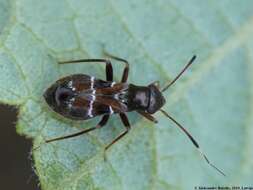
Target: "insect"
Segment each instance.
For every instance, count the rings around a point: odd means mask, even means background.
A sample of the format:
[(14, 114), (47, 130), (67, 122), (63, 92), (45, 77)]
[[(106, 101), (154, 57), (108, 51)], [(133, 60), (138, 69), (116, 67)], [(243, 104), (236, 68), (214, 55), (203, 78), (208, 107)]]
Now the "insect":
[(67, 118), (74, 120), (87, 120), (97, 116), (101, 116), (99, 123), (95, 126), (73, 134), (52, 139), (44, 141), (47, 143), (64, 139), (75, 137), (103, 127), (105, 126), (112, 114), (118, 114), (125, 128), (125, 130), (114, 139), (105, 147), (105, 151), (107, 150), (115, 143), (128, 133), (131, 127), (130, 123), (126, 114), (128, 112), (135, 111), (139, 114), (152, 122), (157, 123), (157, 121), (153, 115), (151, 115), (159, 111), (173, 122), (186, 134), (193, 144), (199, 151), (209, 165), (225, 176), (225, 174), (208, 160), (205, 154), (203, 154), (197, 142), (192, 136), (184, 127), (165, 111), (162, 108), (166, 101), (162, 93), (166, 91), (169, 87), (175, 83), (185, 71), (195, 60), (196, 56), (194, 55), (188, 63), (176, 77), (168, 84), (160, 90), (159, 82), (154, 82), (146, 86), (139, 86), (127, 83), (129, 70), (129, 63), (124, 59), (106, 53), (106, 56), (112, 59), (119, 61), (125, 65), (121, 81), (117, 83), (113, 81), (113, 68), (110, 59), (83, 59), (60, 62), (60, 64), (79, 63), (103, 63), (106, 67), (106, 80), (97, 79), (95, 77), (83, 74), (75, 74), (60, 79), (49, 87), (44, 94), (44, 97), (48, 105), (57, 113)]

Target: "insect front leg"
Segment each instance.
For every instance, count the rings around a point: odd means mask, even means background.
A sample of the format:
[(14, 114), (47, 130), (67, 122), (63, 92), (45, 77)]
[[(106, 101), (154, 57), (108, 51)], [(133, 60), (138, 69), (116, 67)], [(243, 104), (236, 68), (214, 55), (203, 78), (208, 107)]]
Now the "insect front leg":
[(120, 115), (121, 120), (124, 125), (126, 129), (124, 132), (123, 132), (118, 136), (109, 144), (105, 147), (104, 152), (104, 158), (106, 161), (106, 156), (105, 154), (108, 149), (115, 143), (128, 133), (131, 127), (128, 119), (126, 115), (127, 114), (122, 113), (118, 114)]
[(103, 54), (108, 57), (115, 60), (122, 62), (126, 65), (125, 66), (122, 77), (121, 82), (123, 83), (127, 82), (128, 77), (129, 73), (129, 64), (127, 60), (117, 57), (109, 53), (104, 50), (103, 49)]
[(102, 59), (80, 59), (78, 60), (74, 60), (59, 62), (59, 64), (77, 63), (89, 63), (87, 62), (94, 63), (105, 63), (106, 65), (106, 80), (109, 81), (113, 81), (113, 68), (111, 63), (110, 60)]
[(157, 119), (152, 116), (151, 114), (141, 111), (137, 111), (138, 113), (150, 121), (154, 123), (158, 123)]

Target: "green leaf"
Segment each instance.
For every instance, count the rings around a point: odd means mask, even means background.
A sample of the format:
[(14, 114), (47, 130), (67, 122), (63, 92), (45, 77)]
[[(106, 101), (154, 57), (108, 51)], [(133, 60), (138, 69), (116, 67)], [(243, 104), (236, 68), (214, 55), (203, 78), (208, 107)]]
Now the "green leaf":
[[(223, 177), (208, 165), (184, 134), (160, 113), (154, 114), (160, 124), (154, 125), (134, 113), (129, 113), (132, 129), (128, 135), (113, 146), (107, 153), (107, 163), (103, 159), (103, 148), (124, 129), (117, 116), (112, 116), (110, 122), (104, 128), (76, 138), (45, 144), (33, 152), (36, 170), (43, 190), (83, 189), (110, 190), (128, 189), (139, 190), (192, 189), (196, 186), (252, 185), (253, 171), (253, 128), (253, 85), (252, 81), (253, 65), (253, 1), (249, 0), (240, 1), (232, 0), (214, 1), (152, 0), (109, 0), (105, 1), (71, 0), (16, 0), (0, 0), (0, 102), (18, 106), (20, 110), (17, 126), (18, 133), (34, 140), (34, 148), (48, 139), (73, 133), (95, 125), (98, 119), (82, 122), (70, 121), (52, 112), (43, 100), (42, 94), (55, 80), (72, 73), (83, 73), (93, 75), (99, 78), (104, 78), (104, 68), (100, 65), (85, 64), (67, 65), (58, 65), (57, 61), (84, 58), (98, 58), (102, 56), (102, 44), (111, 53), (130, 61), (130, 77), (129, 82), (145, 85), (159, 79), (163, 85), (173, 78), (182, 68), (193, 54), (197, 54), (197, 61), (178, 82), (165, 93), (167, 103), (164, 108), (191, 132), (211, 161), (225, 172), (228, 177)], [(120, 64), (114, 63), (116, 79), (121, 77), (122, 68)]]

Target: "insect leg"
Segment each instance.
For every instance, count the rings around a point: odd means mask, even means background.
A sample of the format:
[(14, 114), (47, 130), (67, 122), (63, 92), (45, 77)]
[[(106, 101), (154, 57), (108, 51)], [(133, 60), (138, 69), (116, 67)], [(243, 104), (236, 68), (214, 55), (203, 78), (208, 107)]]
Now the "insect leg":
[(111, 115), (104, 115), (98, 124), (94, 127), (89, 128), (76, 133), (65, 136), (60, 137), (52, 139), (46, 140), (45, 143), (49, 143), (55, 141), (66, 139), (76, 137), (89, 132), (99, 128), (101, 128), (106, 125), (107, 122), (110, 116)]
[(154, 118), (151, 114), (141, 111), (137, 111), (138, 113), (150, 121), (156, 123), (157, 123), (159, 122), (155, 119), (157, 118)]
[(88, 63), (86, 62), (95, 63), (93, 62), (101, 63), (105, 63), (106, 65), (106, 80), (109, 81), (113, 81), (113, 68), (111, 63), (110, 60), (102, 59), (80, 59), (78, 60), (74, 60), (59, 62), (59, 64), (77, 63)]
[(126, 129), (124, 132), (123, 132), (118, 136), (109, 144), (105, 147), (104, 152), (104, 159), (106, 159), (105, 154), (106, 151), (115, 143), (128, 133), (131, 127), (128, 119), (126, 115), (127, 114), (122, 113), (118, 114), (120, 115), (121, 120), (123, 123)]
[(109, 53), (104, 50), (103, 52), (105, 56), (106, 56), (112, 59), (125, 63), (125, 67), (123, 73), (121, 81), (123, 83), (127, 82), (129, 71), (129, 64), (127, 60), (117, 57)]

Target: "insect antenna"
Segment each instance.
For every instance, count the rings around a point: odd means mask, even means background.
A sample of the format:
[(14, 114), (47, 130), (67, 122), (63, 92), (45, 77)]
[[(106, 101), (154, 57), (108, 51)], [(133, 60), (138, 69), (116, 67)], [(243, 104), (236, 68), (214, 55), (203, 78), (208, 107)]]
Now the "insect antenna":
[(175, 83), (179, 78), (187, 69), (194, 61), (196, 59), (196, 55), (194, 55), (184, 68), (182, 70), (171, 82), (164, 87), (161, 91), (162, 92), (166, 91), (169, 87)]
[(226, 176), (224, 172), (223, 172), (209, 161), (207, 157), (201, 150), (198, 143), (197, 142), (187, 130), (179, 123), (165, 111), (161, 109), (160, 110), (161, 112), (172, 121), (186, 134), (193, 144), (197, 149), (209, 165), (215, 169), (217, 171), (224, 176)]

